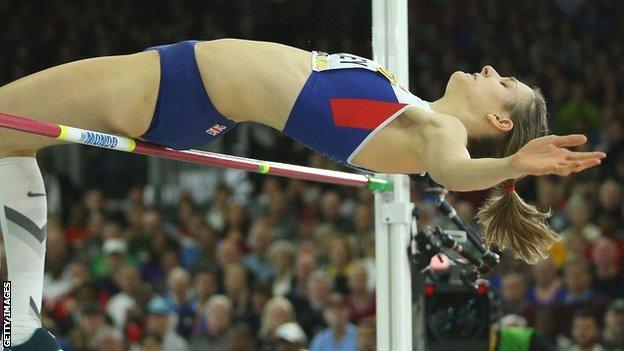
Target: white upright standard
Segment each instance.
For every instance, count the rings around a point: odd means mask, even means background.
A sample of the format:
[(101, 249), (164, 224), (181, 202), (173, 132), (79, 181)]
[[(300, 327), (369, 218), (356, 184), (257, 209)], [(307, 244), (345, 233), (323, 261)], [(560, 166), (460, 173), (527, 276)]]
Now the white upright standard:
[[(391, 181), (394, 185), (393, 191), (375, 193), (376, 250), (376, 307), (377, 351), (424, 351), (424, 346), (413, 345), (412, 304), (412, 290), (410, 269), (407, 252), (410, 236), (411, 215), (414, 206), (410, 199), (410, 181), (406, 175), (379, 175)], [(373, 59), (397, 76), (401, 85), (405, 87), (409, 87), (408, 74), (408, 37), (407, 33), (408, 9), (407, 0), (372, 0), (372, 33)], [(416, 335), (417, 340), (421, 335)]]

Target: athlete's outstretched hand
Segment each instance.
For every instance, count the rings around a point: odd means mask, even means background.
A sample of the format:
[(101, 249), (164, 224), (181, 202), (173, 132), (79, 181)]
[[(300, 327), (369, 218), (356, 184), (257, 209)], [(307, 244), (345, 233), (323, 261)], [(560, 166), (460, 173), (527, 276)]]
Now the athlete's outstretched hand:
[(569, 150), (565, 147), (572, 147), (582, 145), (588, 140), (584, 135), (575, 134), (563, 136), (550, 135), (532, 140), (510, 157), (509, 164), (514, 171), (521, 176), (530, 175), (541, 175), (556, 174), (562, 176), (566, 176), (574, 172), (579, 172), (591, 167), (599, 165), (606, 154), (602, 152), (577, 152)]

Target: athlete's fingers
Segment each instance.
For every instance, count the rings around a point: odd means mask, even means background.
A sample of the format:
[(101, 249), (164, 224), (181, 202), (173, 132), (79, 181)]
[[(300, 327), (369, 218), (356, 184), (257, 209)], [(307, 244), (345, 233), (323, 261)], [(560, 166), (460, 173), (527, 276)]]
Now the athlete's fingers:
[(607, 156), (606, 155), (606, 154), (602, 152), (574, 152), (570, 151), (570, 152), (566, 158), (566, 160), (576, 160), (597, 159), (601, 159)]
[(587, 137), (581, 134), (571, 134), (573, 135), (560, 136), (554, 135), (548, 136), (556, 146), (561, 147), (565, 147), (578, 146), (583, 144), (587, 141)]
[(602, 162), (598, 159), (587, 159), (589, 160), (575, 161), (563, 161), (558, 163), (555, 167), (552, 174), (556, 174), (562, 176), (567, 176), (572, 173), (577, 173), (598, 165)]
[(575, 167), (574, 172), (581, 172), (587, 169), (598, 165), (602, 162), (598, 159), (588, 159), (590, 160), (579, 161), (580, 163), (579, 165)]

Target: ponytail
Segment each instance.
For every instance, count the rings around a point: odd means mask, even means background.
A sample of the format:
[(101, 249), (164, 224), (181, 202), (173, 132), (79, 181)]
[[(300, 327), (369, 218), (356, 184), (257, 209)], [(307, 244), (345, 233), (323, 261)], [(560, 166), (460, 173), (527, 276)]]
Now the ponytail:
[(493, 189), (492, 194), (479, 210), (477, 216), (478, 222), (484, 226), (484, 235), (487, 246), (493, 245), (501, 249), (509, 248), (514, 258), (520, 259), (528, 263), (535, 263), (539, 260), (547, 257), (549, 248), (559, 239), (559, 235), (554, 232), (546, 223), (546, 219), (551, 216), (551, 211), (544, 213), (540, 212), (535, 206), (525, 203), (515, 191), (514, 180), (501, 183)]
[[(533, 206), (524, 202), (515, 191), (513, 180), (501, 183), (494, 188), (491, 195), (477, 213), (478, 223), (483, 224), (485, 229), (484, 233), (486, 244), (496, 246), (500, 249), (509, 248), (514, 256), (531, 264), (547, 257), (549, 248), (560, 238), (547, 224), (546, 220), (551, 212), (543, 213)], [(468, 149), (473, 158), (489, 157), (496, 158), (502, 158), (512, 155), (529, 141), (548, 134), (547, 111), (545, 99), (538, 88), (533, 88), (534, 96), (526, 100), (518, 101), (509, 107), (510, 115), (514, 123), (513, 129), (502, 137), (493, 136), (469, 140)]]

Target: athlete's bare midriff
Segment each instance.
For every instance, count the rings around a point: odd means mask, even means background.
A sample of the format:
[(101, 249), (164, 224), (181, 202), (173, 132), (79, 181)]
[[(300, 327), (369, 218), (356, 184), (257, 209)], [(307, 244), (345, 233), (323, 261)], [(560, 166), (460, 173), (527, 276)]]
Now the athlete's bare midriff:
[(281, 131), (285, 125), (289, 114), (300, 92), (311, 73), (311, 52), (278, 44), (234, 39), (222, 39), (196, 44), (195, 51), (200, 72), (210, 99), (220, 113), (237, 122), (252, 121), (267, 125)]

